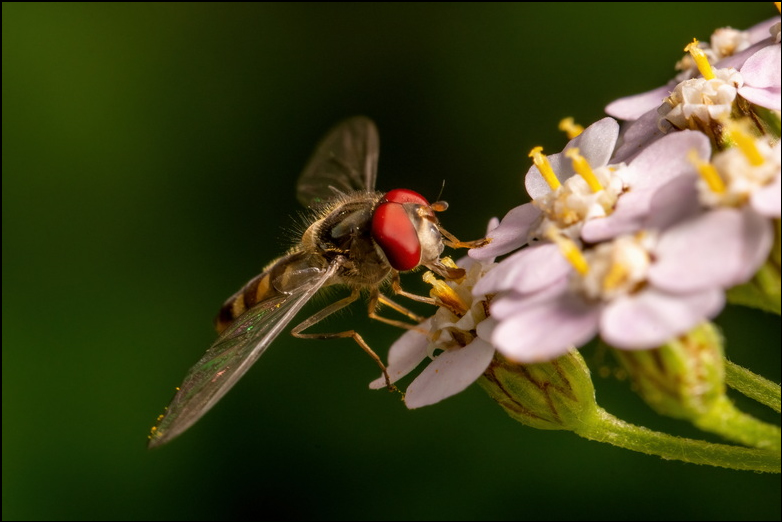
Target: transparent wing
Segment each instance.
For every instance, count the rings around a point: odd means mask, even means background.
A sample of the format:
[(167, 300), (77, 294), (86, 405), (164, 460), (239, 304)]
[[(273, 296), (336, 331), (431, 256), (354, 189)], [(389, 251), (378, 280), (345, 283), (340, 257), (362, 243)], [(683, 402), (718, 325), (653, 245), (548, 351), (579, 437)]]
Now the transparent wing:
[(358, 116), (346, 120), (335, 126), (322, 140), (299, 178), (297, 189), (297, 198), (305, 207), (315, 206), (336, 195), (332, 188), (344, 193), (357, 190), (374, 191), (379, 150), (379, 139), (375, 125), (369, 118)]
[(183, 432), (198, 420), (225, 395), (257, 360), (302, 307), (336, 272), (338, 265), (332, 264), (313, 278), (309, 284), (303, 285), (293, 293), (269, 299), (258, 304), (243, 314), (221, 334), (198, 362), (190, 369), (167, 409), (152, 429), (149, 439), (149, 447), (155, 447), (167, 442)]

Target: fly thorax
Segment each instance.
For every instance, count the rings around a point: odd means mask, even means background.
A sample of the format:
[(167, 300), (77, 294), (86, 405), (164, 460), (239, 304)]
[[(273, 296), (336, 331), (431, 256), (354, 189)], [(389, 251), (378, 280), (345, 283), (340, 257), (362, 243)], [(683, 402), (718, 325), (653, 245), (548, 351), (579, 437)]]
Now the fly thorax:
[(371, 242), (370, 227), (373, 207), (377, 197), (371, 193), (357, 197), (349, 197), (333, 206), (325, 212), (322, 218), (313, 223), (305, 233), (303, 238), (308, 240), (312, 247), (328, 257), (339, 254), (346, 255), (361, 242)]
[(333, 206), (305, 232), (303, 239), (308, 239), (310, 247), (329, 261), (341, 256), (341, 267), (339, 273), (342, 283), (356, 285), (378, 284), (387, 277), (390, 268), (372, 238), (371, 227), (373, 212), (381, 196), (379, 193), (355, 193), (346, 195)]

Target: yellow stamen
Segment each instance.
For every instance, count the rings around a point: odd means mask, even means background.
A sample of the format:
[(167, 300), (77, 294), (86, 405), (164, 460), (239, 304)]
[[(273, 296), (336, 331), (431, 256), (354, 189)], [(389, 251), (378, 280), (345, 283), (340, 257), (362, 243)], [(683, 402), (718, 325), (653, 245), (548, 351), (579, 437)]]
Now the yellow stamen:
[(574, 170), (585, 179), (591, 190), (595, 193), (603, 189), (603, 188), (593, 171), (587, 160), (582, 156), (581, 156), (578, 148), (574, 147), (565, 152), (565, 156), (572, 160)]
[(704, 180), (712, 191), (716, 193), (721, 193), (725, 192), (726, 188), (724, 183), (716, 169), (711, 163), (701, 160), (695, 150), (691, 150), (688, 156), (689, 161), (698, 169), (700, 175)]
[(447, 257), (442, 257), (440, 260), (442, 264), (449, 268), (454, 268), (454, 269), (458, 268), (458, 265), (454, 262), (450, 256), (445, 256)]
[(429, 295), (438, 301), (445, 307), (459, 317), (463, 317), (468, 311), (469, 307), (449, 285), (442, 280), (436, 278), (432, 272), (426, 272), (422, 277), (423, 281), (429, 284), (433, 287)]
[(589, 271), (589, 265), (575, 242), (559, 233), (552, 227), (546, 232), (545, 236), (553, 242), (559, 247), (561, 253), (580, 275), (586, 275)]
[(554, 172), (546, 156), (542, 154), (543, 147), (537, 146), (530, 151), (529, 155), (533, 160), (533, 162), (540, 172), (544, 179), (548, 184), (552, 191), (554, 191), (560, 188), (561, 184)]
[(573, 139), (582, 133), (585, 129), (581, 125), (576, 123), (572, 117), (566, 117), (560, 121), (558, 127), (560, 131), (566, 132), (569, 139)]
[(731, 140), (742, 152), (752, 166), (761, 166), (765, 161), (764, 157), (757, 148), (755, 138), (748, 132), (747, 125), (743, 122), (739, 123), (732, 119), (726, 126), (726, 130)]
[(603, 288), (607, 291), (611, 291), (617, 288), (626, 281), (629, 271), (622, 263), (613, 262), (608, 272), (603, 279)]
[(778, 11), (782, 12), (781, 6), (781, 2), (774, 2), (775, 6), (777, 7)]
[(693, 41), (684, 48), (684, 51), (690, 53), (703, 77), (707, 80), (715, 79), (715, 75), (711, 66), (703, 50), (699, 48), (697, 39), (693, 39)]

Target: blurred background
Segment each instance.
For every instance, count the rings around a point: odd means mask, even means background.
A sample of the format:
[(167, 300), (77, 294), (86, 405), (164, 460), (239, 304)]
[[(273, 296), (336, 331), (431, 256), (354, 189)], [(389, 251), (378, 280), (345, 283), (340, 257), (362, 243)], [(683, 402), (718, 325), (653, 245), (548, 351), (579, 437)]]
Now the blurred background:
[[(3, 519), (112, 520), (301, 519), (324, 520), (780, 520), (780, 477), (671, 462), (588, 441), (567, 432), (537, 431), (514, 422), (476, 386), (435, 406), (408, 412), (397, 395), (366, 388), (379, 371), (351, 341), (304, 341), (282, 335), (264, 357), (214, 409), (180, 438), (156, 451), (146, 450), (146, 434), (186, 372), (213, 341), (212, 319), (222, 302), (290, 244), (285, 231), (296, 217), (295, 181), (319, 138), (338, 120), (359, 113), (376, 120), (381, 139), (378, 189), (409, 187), (434, 200), (441, 191), (452, 207), (441, 217), (445, 227), (464, 240), (482, 236), (487, 221), (524, 201), (522, 181), (533, 145), (555, 153), (567, 142), (556, 126), (567, 115), (586, 125), (602, 117), (607, 102), (664, 84), (691, 38), (707, 39), (717, 26), (745, 28), (778, 14), (772, 3), (580, 4), (3, 4), (2, 306), (3, 378)], [(777, 382), (780, 378), (780, 318), (731, 306), (717, 319), (727, 335), (729, 358)], [(588, 346), (583, 352), (595, 372), (598, 403), (624, 420), (685, 436), (703, 437), (685, 423), (658, 418), (620, 380), (597, 376), (612, 371), (612, 361)], [(327, 331), (356, 327), (383, 357), (398, 330), (369, 322), (361, 305), (328, 323)], [(738, 397), (740, 407), (776, 424), (778, 415)], [(414, 289), (418, 275), (403, 280)]]

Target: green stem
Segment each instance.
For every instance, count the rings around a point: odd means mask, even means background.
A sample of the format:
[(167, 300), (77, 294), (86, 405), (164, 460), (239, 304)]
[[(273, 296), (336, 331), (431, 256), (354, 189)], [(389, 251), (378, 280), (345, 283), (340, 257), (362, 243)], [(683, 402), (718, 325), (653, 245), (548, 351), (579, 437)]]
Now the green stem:
[(779, 453), (782, 448), (782, 432), (779, 427), (766, 423), (738, 410), (727, 397), (723, 396), (713, 402), (708, 411), (693, 419), (693, 423), (700, 429), (720, 435), (726, 439), (750, 446)]
[(781, 390), (780, 385), (762, 377), (741, 366), (726, 360), (725, 363), (725, 381), (727, 385), (746, 396), (771, 408), (780, 414), (781, 408)]
[(618, 419), (601, 408), (598, 408), (593, 422), (583, 423), (576, 433), (585, 438), (614, 445), (623, 448), (668, 459), (740, 470), (750, 470), (760, 472), (780, 473), (780, 454), (759, 449), (719, 444), (673, 436), (630, 424)]

